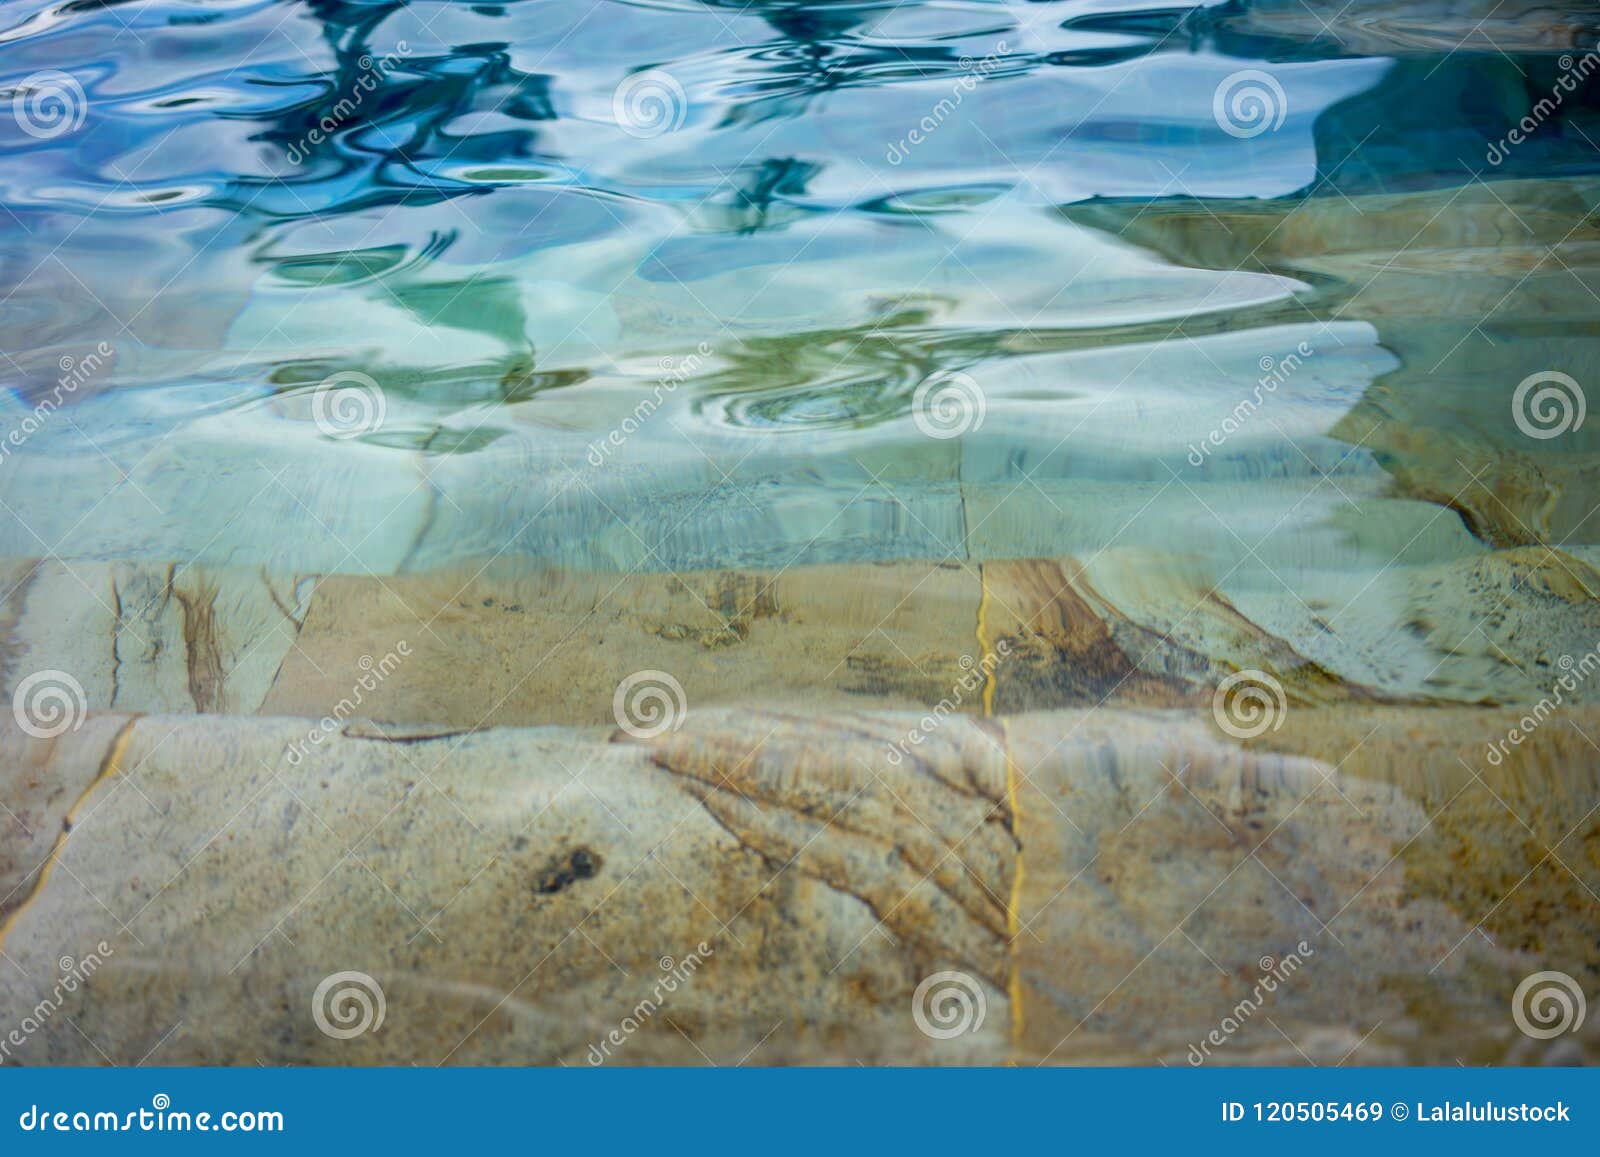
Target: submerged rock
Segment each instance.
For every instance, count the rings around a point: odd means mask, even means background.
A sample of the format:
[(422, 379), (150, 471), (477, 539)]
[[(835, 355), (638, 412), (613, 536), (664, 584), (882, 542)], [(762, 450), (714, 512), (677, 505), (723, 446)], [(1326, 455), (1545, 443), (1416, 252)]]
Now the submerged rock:
[(1589, 0), (1357, 0), (1324, 12), (1293, 0), (1252, 0), (1226, 7), (1214, 22), (1229, 33), (1331, 42), (1344, 52), (1378, 55), (1481, 53), (1485, 54), (1552, 53), (1592, 48), (1600, 37), (1600, 19)]
[[(0, 1011), (33, 1026), (5, 1058), (18, 1063), (1000, 1063), (1478, 1063), (1600, 1056), (1594, 1025), (1548, 1042), (1519, 1033), (1509, 1000), (1523, 976), (1558, 968), (1592, 992), (1600, 971), (1592, 933), (1600, 762), (1589, 712), (1547, 721), (1491, 764), (1483, 754), (1517, 721), (1485, 710), (1293, 709), (1243, 747), (1205, 713), (1099, 709), (939, 722), (894, 713), (704, 712), (653, 740), (562, 729), (332, 734), (289, 761), (311, 720), (164, 716), (99, 722), (51, 748), (58, 784), (78, 784), (71, 825), (42, 870), (23, 871), (0, 932), (12, 968), (0, 975)], [(33, 754), (5, 745), (8, 792), (37, 792), (14, 769)], [(57, 987), (67, 957), (95, 965), (89, 983)]]
[(1494, 546), (1593, 546), (1600, 531), (1592, 512), (1600, 489), (1600, 424), (1582, 419), (1600, 378), (1600, 347), (1589, 334), (1595, 292), (1600, 286), (1595, 210), (1600, 204), (1600, 183), (1585, 177), (1559, 180), (1482, 182), (1442, 191), (1361, 197), (1325, 196), (1269, 202), (1076, 207), (1065, 211), (1072, 218), (1119, 234), (1182, 263), (1205, 265), (1227, 260), (1242, 247), (1251, 254), (1248, 266), (1306, 278), (1319, 286), (1306, 305), (1327, 321), (1367, 320), (1401, 365), (1375, 381), (1329, 432), (1382, 465), (1405, 493), (1458, 513), (1474, 533)]
[[(1472, 543), (1458, 522), (1441, 524), (1432, 542), (1371, 512), (1364, 521), (1334, 526), (1309, 555), (1268, 556), (1258, 573), (1241, 575), (1204, 556), (1133, 545), (1077, 557), (628, 575), (545, 571), (514, 577), (454, 572), (399, 576), (300, 575), (126, 564), (16, 563), (2, 613), (9, 629), (0, 650), (0, 689), (11, 694), (39, 672), (65, 673), (90, 711), (281, 715), (328, 719), (327, 731), (357, 719), (459, 730), (498, 726), (615, 724), (621, 683), (640, 674), (675, 687), (690, 710), (719, 706), (1005, 714), (1074, 706), (1201, 706), (1235, 672), (1264, 672), (1292, 703), (1534, 703), (1574, 664), (1600, 650), (1600, 573), (1581, 556), (1537, 548), (1489, 551)], [(1594, 703), (1599, 682), (1576, 684), (1567, 701)]]

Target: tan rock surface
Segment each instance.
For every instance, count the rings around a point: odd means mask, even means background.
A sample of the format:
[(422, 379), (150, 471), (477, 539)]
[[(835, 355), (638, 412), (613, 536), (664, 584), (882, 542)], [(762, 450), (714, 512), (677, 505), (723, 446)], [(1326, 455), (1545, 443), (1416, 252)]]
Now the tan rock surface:
[(307, 576), (268, 577), (265, 573), (180, 566), (31, 560), (17, 565), (16, 578), (4, 585), (4, 680), (7, 691), (33, 671), (58, 670), (70, 673), (84, 689), (88, 707), (94, 711), (252, 713), (258, 710), (300, 626), (315, 580)]
[[(1576, 721), (1550, 724), (1501, 768), (1463, 769), (1456, 756), (1475, 756), (1511, 722), (1498, 712), (1289, 709), (1267, 752), (1246, 753), (1207, 723), (1136, 727), (1112, 713), (1024, 716), (1007, 722), (1007, 737), (1019, 770), (1019, 833), (1025, 850), (1015, 946), (1022, 1014), (1020, 1049), (1027, 1060), (1141, 1063), (1517, 1063), (1547, 1054), (1515, 1030), (1507, 1012), (1512, 991), (1523, 976), (1546, 966), (1566, 971), (1592, 990), (1600, 972), (1593, 948), (1600, 898), (1580, 895), (1599, 886), (1600, 752), (1588, 748)], [(1574, 878), (1541, 854), (1548, 842), (1563, 847)], [(1521, 936), (1503, 936), (1496, 920), (1525, 927)]]
[(10, 728), (0, 749), (0, 807), (4, 813), (5, 840), (0, 843), (0, 928), (41, 883), (41, 874), (51, 870), (54, 851), (81, 816), (83, 799), (102, 773), (131, 721), (114, 716), (94, 716), (54, 737), (32, 738)]
[[(1394, 542), (1394, 566), (1350, 574), (1312, 558), (1304, 568), (1285, 563), (1262, 583), (1217, 585), (1204, 561), (1136, 546), (1074, 558), (625, 575), (540, 572), (514, 577), (455, 572), (402, 576), (274, 576), (238, 571), (59, 563), (17, 564), (0, 643), (0, 689), (10, 692), (38, 671), (62, 671), (78, 682), (89, 710), (323, 716), (464, 728), (616, 722), (616, 689), (634, 674), (676, 680), (688, 709), (724, 706), (931, 710), (997, 714), (1099, 704), (1199, 707), (1233, 671), (1267, 671), (1298, 705), (1375, 702), (1535, 703), (1566, 663), (1600, 648), (1600, 572), (1576, 554), (1539, 548), (1462, 551), (1444, 561), (1412, 560), (1404, 539)], [(1593, 702), (1600, 680), (1576, 686), (1568, 701)], [(1387, 543), (1371, 521), (1357, 521), (1348, 532)]]
[[(1458, 512), (1474, 533), (1493, 545), (1569, 547), (1595, 543), (1600, 521), (1592, 517), (1600, 484), (1600, 426), (1591, 420), (1552, 437), (1529, 436), (1513, 415), (1513, 393), (1530, 375), (1559, 371), (1590, 391), (1600, 376), (1600, 348), (1589, 333), (1593, 295), (1600, 282), (1600, 235), (1595, 216), (1600, 187), (1590, 176), (1558, 180), (1477, 182), (1451, 190), (1352, 197), (1327, 195), (1275, 202), (1069, 209), (1069, 218), (1107, 230), (1185, 264), (1232, 269), (1241, 250), (1251, 255), (1246, 267), (1304, 277), (1318, 286), (1302, 303), (1330, 324), (1362, 319), (1376, 325), (1380, 343), (1399, 357), (1401, 368), (1377, 380), (1330, 432), (1380, 459), (1406, 493)], [(1553, 408), (1548, 420), (1528, 423), (1547, 434), (1557, 419)]]
[(1600, 34), (1600, 18), (1587, 0), (1366, 0), (1355, 0), (1325, 11), (1291, 0), (1244, 3), (1221, 17), (1222, 27), (1246, 35), (1304, 38), (1309, 41), (1333, 40), (1345, 53), (1372, 55), (1451, 54), (1463, 51), (1488, 54), (1556, 53), (1572, 49), (1590, 49)]
[[(294, 768), (282, 756), (305, 722), (149, 717), (136, 725), (116, 767), (87, 802), (92, 811), (60, 849), (60, 869), (7, 928), (3, 949), (17, 965), (0, 984), (0, 1003), (11, 1021), (47, 993), (59, 956), (82, 956), (103, 938), (112, 946), (105, 967), (15, 1058), (31, 1063), (157, 1060), (168, 1063), (581, 1063), (630, 1015), (641, 1026), (608, 1051), (618, 1063), (732, 1063), (757, 1049), (760, 1063), (844, 1058), (909, 1063), (936, 1060), (928, 1037), (901, 1032), (906, 998), (922, 976), (943, 966), (996, 971), (1003, 952), (993, 928), (944, 905), (915, 945), (882, 930), (867, 902), (825, 880), (843, 870), (867, 896), (912, 871), (878, 863), (899, 832), (859, 837), (859, 852), (811, 848), (793, 869), (774, 843), (763, 853), (741, 845), (679, 776), (651, 763), (643, 749), (569, 731), (503, 731), (413, 741), (331, 738)], [(317, 1031), (311, 997), (327, 975), (362, 971), (385, 992), (386, 1016), (378, 1030), (344, 1041)], [(953, 1044), (943, 1055), (977, 1060), (1003, 1047), (1003, 994), (992, 990), (996, 1015), (985, 1033)], [(932, 809), (981, 814), (985, 802), (953, 792), (918, 799)], [(693, 955), (696, 971), (664, 1002), (659, 982)], [(653, 993), (661, 1008), (645, 1017), (634, 1010)], [(941, 936), (982, 949), (946, 948)]]
[[(111, 760), (85, 742), (62, 749), (63, 775), (94, 779), (50, 874), (4, 924), (0, 1005), (13, 1020), (38, 1007), (60, 965), (107, 942), (102, 967), (7, 1056), (25, 1063), (583, 1063), (616, 1031), (604, 1063), (1192, 1062), (1189, 1048), (1220, 1032), (1203, 1061), (1518, 1062), (1600, 1056), (1594, 1030), (1541, 1043), (1517, 1033), (1508, 1002), (1519, 979), (1542, 968), (1562, 969), (1593, 992), (1600, 855), (1600, 727), (1591, 711), (1548, 721), (1495, 765), (1460, 766), (1516, 722), (1504, 711), (1289, 708), (1281, 727), (1240, 748), (1204, 712), (1104, 710), (945, 720), (926, 729), (915, 715), (704, 711), (651, 741), (557, 728), (455, 734), (355, 726), (286, 758), (310, 721), (168, 716), (139, 719)], [(344, 972), (383, 992), (383, 1023), (343, 1040), (335, 1006), (313, 1015), (318, 986), (351, 987)], [(938, 1004), (925, 984), (941, 976), (956, 995)]]

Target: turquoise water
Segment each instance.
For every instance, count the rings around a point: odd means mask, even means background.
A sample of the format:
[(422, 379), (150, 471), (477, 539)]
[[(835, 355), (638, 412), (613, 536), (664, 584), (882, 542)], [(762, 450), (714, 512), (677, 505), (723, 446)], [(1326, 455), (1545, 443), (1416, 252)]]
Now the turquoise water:
[[(5, 1063), (573, 1063), (632, 1023), (661, 975), (707, 963), (613, 1063), (1201, 1063), (1533, 1063), (1595, 1059), (1580, 994), (1596, 995), (1600, 649), (1600, 281), (1600, 14), (1593, 0), (925, 0), (523, 0), (0, 0), (0, 674), (16, 725), (0, 748), (0, 1029)], [(919, 1003), (954, 977), (977, 1021), (934, 1032)]]
[(134, 558), (315, 572), (547, 566), (650, 570), (868, 560), (1078, 555), (1141, 546), (1226, 581), (1296, 570), (1309, 583), (1526, 544), (1589, 548), (1596, 447), (1593, 423), (1534, 438), (1512, 423), (1514, 390), (1530, 375), (1554, 371), (1592, 389), (1595, 365), (1595, 13), (1580, 5), (1226, 3), (515, 3), (23, 2), (3, 7), (4, 80), (13, 115), (0, 118), (6, 420), (0, 548), (9, 557)]

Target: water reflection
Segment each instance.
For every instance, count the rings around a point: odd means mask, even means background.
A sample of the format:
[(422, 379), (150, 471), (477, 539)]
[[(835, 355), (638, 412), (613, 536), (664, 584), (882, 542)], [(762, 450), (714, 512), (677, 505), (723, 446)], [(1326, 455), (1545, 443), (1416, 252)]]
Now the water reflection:
[[(6, 10), (5, 94), (27, 102), (48, 70), (82, 89), (61, 130), (0, 117), (0, 199), (12, 243), (0, 257), (6, 382), (17, 414), (57, 390), (61, 365), (108, 341), (116, 354), (8, 464), (0, 491), (35, 520), (6, 534), (6, 548), (201, 554), (337, 567), (365, 553), (216, 535), (290, 461), (300, 481), (284, 525), (339, 507), (341, 532), (376, 545), (372, 566), (458, 563), (503, 550), (592, 566), (640, 563), (606, 536), (680, 509), (687, 537), (649, 536), (658, 566), (906, 553), (1057, 551), (1085, 543), (1039, 483), (1276, 480), (1309, 487), (1349, 473), (1455, 508), (1485, 537), (1510, 533), (1486, 500), (1456, 497), (1410, 431), (1445, 431), (1461, 460), (1478, 461), (1495, 400), (1463, 405), (1458, 382), (1588, 364), (1590, 240), (1599, 70), (1583, 74), (1516, 149), (1487, 154), (1578, 62), (1597, 29), (1587, 5), (1351, 5), (1315, 18), (1300, 3), (703, 3), (687, 0), (467, 4), (164, 0), (124, 5), (25, 1)], [(1324, 355), (1258, 406), (1263, 416), (1196, 467), (1185, 452), (1228, 420), (1293, 329)], [(337, 375), (361, 375), (386, 399), (384, 423), (351, 438), (329, 437), (311, 418), (317, 387)], [(976, 383), (986, 416), (946, 444), (915, 425), (917, 391), (954, 374)], [(1000, 539), (974, 538), (962, 486), (1016, 483)], [(566, 483), (590, 446), (630, 422), (639, 428), (599, 476)], [(1572, 443), (1517, 447), (1519, 477), (1558, 478)], [(1566, 495), (1553, 522), (1520, 496), (1528, 525), (1582, 530), (1578, 496)], [(660, 123), (630, 123), (622, 85), (667, 102)], [(457, 505), (461, 523), (409, 513), (409, 492)], [(82, 538), (84, 513), (109, 500), (123, 521)], [(1548, 310), (1555, 276), (1572, 282), (1560, 321)], [(532, 502), (549, 527), (507, 525)], [(765, 511), (754, 527), (725, 512), (752, 505)], [(704, 347), (692, 373), (660, 369)], [(1435, 334), (1428, 316), (1461, 317), (1460, 328)], [(905, 512), (952, 531), (924, 537)], [(1464, 378), (1432, 378), (1456, 357)]]

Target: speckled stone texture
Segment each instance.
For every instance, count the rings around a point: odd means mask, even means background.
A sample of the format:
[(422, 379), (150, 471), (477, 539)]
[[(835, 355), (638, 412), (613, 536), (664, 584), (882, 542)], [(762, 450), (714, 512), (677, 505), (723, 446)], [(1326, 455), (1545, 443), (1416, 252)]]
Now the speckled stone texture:
[[(926, 710), (948, 701), (960, 712), (997, 714), (1098, 705), (1204, 707), (1218, 683), (1237, 670), (1266, 671), (1292, 703), (1513, 704), (1538, 702), (1562, 660), (1600, 649), (1600, 573), (1577, 554), (1541, 547), (1496, 550), (1422, 543), (1408, 520), (1389, 526), (1373, 508), (1358, 529), (1392, 565), (1370, 567), (1342, 543), (1343, 529), (1274, 564), (1296, 579), (1218, 585), (1218, 568), (1194, 556), (1133, 547), (1062, 558), (874, 564), (627, 575), (542, 571), (512, 577), (467, 571), (395, 576), (312, 575), (133, 564), (15, 562), (0, 613), (0, 689), (9, 694), (34, 671), (61, 670), (78, 680), (90, 711), (323, 716), (367, 682), (354, 708), (339, 715), (461, 727), (608, 724), (618, 681), (639, 670), (664, 670), (681, 684), (692, 706), (782, 707), (801, 701), (811, 710)], [(1577, 683), (1568, 701), (1595, 702), (1600, 678)], [(986, 702), (969, 687), (976, 671), (990, 684)]]
[[(2, 749), (9, 807), (62, 837), (36, 866), (43, 839), (6, 845), (1, 867), (13, 895), (1, 930), (0, 1010), (19, 1023), (48, 996), (61, 960), (108, 947), (100, 969), (5, 1057), (19, 1063), (759, 1063), (1188, 1063), (1213, 1032), (1203, 1063), (1540, 1063), (1600, 1058), (1594, 1026), (1544, 1042), (1518, 1032), (1509, 1002), (1524, 975), (1559, 968), (1593, 992), (1600, 976), (1594, 933), (1600, 903), (1600, 718), (1585, 710), (1547, 721), (1493, 766), (1483, 753), (1518, 721), (1515, 711), (1291, 706), (1279, 728), (1242, 743), (1223, 734), (1207, 711), (1109, 708), (946, 719), (927, 730), (912, 713), (692, 710), (680, 729), (643, 740), (605, 729), (499, 728), (475, 733), (359, 722), (307, 746), (313, 721), (190, 715), (92, 719), (77, 733)], [(354, 971), (383, 991), (383, 1022), (345, 1040), (318, 1027), (318, 985)], [(923, 982), (954, 973), (967, 1004), (945, 1006), (961, 1031), (944, 1038)]]

